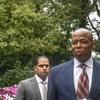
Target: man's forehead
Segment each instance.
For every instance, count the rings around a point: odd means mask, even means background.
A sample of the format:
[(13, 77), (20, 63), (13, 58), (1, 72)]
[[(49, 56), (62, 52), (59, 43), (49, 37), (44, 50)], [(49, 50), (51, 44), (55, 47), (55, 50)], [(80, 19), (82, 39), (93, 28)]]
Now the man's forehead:
[(88, 38), (91, 40), (93, 40), (93, 36), (91, 32), (88, 30), (83, 28), (79, 28), (81, 29), (78, 29), (72, 33), (72, 38), (76, 36), (80, 36)]
[(37, 61), (40, 62), (49, 62), (48, 59), (44, 58), (41, 58)]

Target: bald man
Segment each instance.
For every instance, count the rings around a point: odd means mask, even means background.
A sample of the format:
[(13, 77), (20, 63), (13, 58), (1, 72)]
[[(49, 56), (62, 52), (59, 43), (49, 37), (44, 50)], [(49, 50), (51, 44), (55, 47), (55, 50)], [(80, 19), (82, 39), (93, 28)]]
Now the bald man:
[(72, 40), (71, 46), (74, 58), (69, 61), (63, 64), (61, 64), (52, 68), (52, 69), (50, 72), (48, 86), (48, 100), (84, 100), (100, 100), (100, 63), (93, 59), (91, 55), (92, 53), (92, 51), (95, 47), (94, 40), (93, 42), (93, 37), (92, 33), (88, 30), (84, 28), (80, 28), (76, 30), (72, 33), (71, 41)]

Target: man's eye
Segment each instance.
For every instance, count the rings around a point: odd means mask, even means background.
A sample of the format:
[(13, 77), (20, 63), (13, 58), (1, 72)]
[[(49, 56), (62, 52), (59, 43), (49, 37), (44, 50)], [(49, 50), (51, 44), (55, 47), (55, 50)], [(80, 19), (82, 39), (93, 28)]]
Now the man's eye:
[(73, 46), (74, 45), (78, 43), (77, 41), (72, 41)]
[(87, 41), (81, 41), (82, 44), (87, 44), (89, 42)]

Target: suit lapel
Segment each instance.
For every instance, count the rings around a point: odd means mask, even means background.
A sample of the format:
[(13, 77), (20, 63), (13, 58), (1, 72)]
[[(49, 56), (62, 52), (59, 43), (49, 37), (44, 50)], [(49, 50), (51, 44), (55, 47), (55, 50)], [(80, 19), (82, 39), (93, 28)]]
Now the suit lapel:
[(64, 72), (68, 71), (67, 72), (69, 76), (68, 75), (69, 79), (67, 79), (67, 80), (69, 84), (69, 87), (68, 85), (70, 92), (70, 93), (76, 100), (75, 96), (76, 97), (75, 89), (74, 84), (74, 78), (73, 71), (74, 67), (73, 69), (74, 65), (74, 62), (73, 59), (66, 65), (69, 67), (66, 67), (66, 71)]
[(41, 97), (41, 96), (39, 88), (37, 81), (35, 77), (33, 77), (32, 82), (33, 91), (35, 91), (37, 98), (37, 100), (42, 100)]
[(94, 95), (94, 98), (97, 93), (99, 89), (99, 93), (100, 91), (100, 65), (99, 65), (94, 61), (93, 67), (93, 71), (92, 82), (89, 96), (91, 98), (93, 98)]

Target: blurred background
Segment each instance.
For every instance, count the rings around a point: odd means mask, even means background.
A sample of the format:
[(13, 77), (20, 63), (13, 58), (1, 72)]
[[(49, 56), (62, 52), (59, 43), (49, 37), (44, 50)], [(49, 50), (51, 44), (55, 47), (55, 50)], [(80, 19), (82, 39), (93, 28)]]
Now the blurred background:
[(96, 48), (93, 52), (93, 57), (94, 57), (99, 60), (100, 60), (100, 1), (98, 0), (0, 0), (0, 87), (2, 88), (11, 86), (20, 82), (18, 81), (25, 79), (34, 75), (34, 72), (32, 71), (32, 67), (34, 64), (34, 60), (37, 55), (41, 55), (43, 54), (49, 57), (52, 66), (62, 63), (68, 60), (72, 57), (72, 55), (70, 47), (70, 36), (71, 32), (80, 27), (85, 27), (89, 29), (93, 33), (95, 42), (96, 42)]

